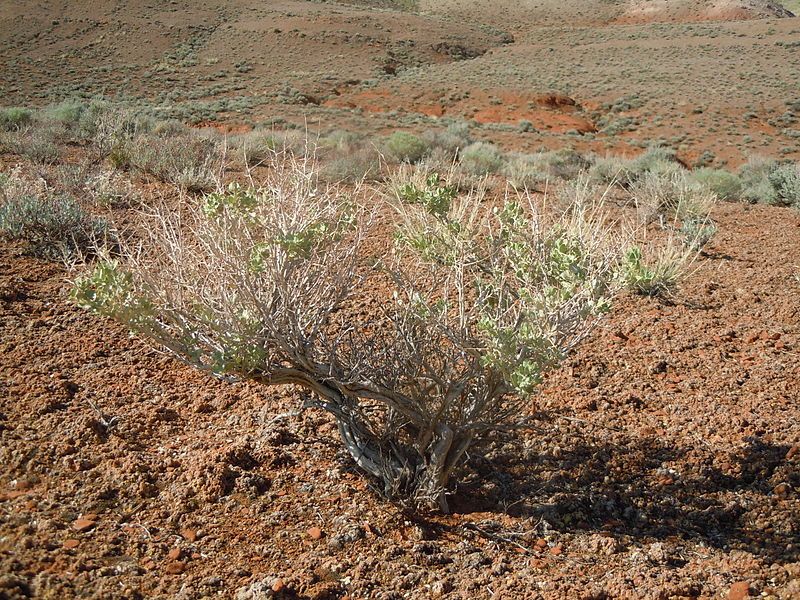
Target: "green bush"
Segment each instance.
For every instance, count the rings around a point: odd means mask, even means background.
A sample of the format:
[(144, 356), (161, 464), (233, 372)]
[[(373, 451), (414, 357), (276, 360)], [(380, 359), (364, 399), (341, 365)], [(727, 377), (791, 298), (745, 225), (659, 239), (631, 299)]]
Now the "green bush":
[(386, 141), (386, 147), (390, 155), (399, 161), (410, 163), (416, 163), (423, 159), (430, 149), (429, 143), (425, 140), (415, 135), (406, 132), (398, 131), (392, 134)]
[(735, 174), (721, 169), (701, 168), (694, 171), (692, 177), (704, 187), (714, 193), (720, 200), (731, 201), (738, 200), (742, 194), (742, 180)]
[(68, 128), (77, 128), (83, 114), (87, 110), (87, 105), (80, 101), (72, 100), (68, 100), (60, 103), (46, 107), (40, 110), (37, 116), (39, 119), (56, 123), (63, 125)]
[(0, 108), (0, 130), (9, 131), (18, 130), (32, 121), (33, 112), (27, 108), (17, 107)]
[(5, 198), (0, 207), (0, 232), (8, 239), (26, 241), (30, 253), (36, 256), (66, 260), (91, 251), (95, 244), (108, 240), (112, 237), (107, 223), (102, 219), (94, 217), (88, 213), (71, 197), (60, 195), (38, 195), (31, 193), (9, 196), (4, 193)]
[(460, 157), (461, 167), (468, 173), (473, 175), (482, 176), (489, 174), (496, 173), (501, 170), (505, 163), (505, 159), (498, 148), (492, 144), (484, 142), (475, 142), (463, 150)]
[(789, 163), (778, 166), (771, 171), (768, 177), (768, 180), (775, 193), (775, 204), (782, 206), (794, 206), (800, 209), (800, 164)]
[(771, 159), (757, 156), (750, 158), (747, 163), (740, 168), (739, 174), (742, 184), (742, 198), (751, 203), (758, 203), (775, 204), (778, 200), (776, 192), (769, 179), (770, 174), (777, 166), (777, 162)]

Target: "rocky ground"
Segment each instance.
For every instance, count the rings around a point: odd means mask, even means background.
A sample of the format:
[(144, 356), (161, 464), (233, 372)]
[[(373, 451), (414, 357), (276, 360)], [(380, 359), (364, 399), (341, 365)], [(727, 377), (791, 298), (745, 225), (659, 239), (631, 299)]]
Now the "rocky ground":
[(800, 263), (800, 214), (785, 209), (727, 204), (716, 209), (719, 230), (681, 290), (671, 301), (626, 297), (565, 366), (548, 379), (531, 410), (538, 426), (472, 455), (463, 485), (453, 493), (451, 515), (410, 515), (379, 497), (340, 448), (331, 420), (325, 414), (302, 410), (303, 391), (217, 382), (154, 351), (115, 324), (90, 315), (69, 302), (69, 275), (62, 266), (24, 256), (19, 245), (0, 245), (0, 598), (394, 598), (721, 598), (800, 597), (800, 362)]

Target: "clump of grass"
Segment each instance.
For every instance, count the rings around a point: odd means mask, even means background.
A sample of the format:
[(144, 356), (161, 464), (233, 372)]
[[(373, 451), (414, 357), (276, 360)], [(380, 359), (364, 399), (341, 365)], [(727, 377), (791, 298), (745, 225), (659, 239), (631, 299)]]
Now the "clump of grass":
[(470, 127), (468, 123), (459, 121), (449, 124), (445, 130), (441, 131), (430, 130), (424, 133), (423, 137), (433, 149), (441, 149), (448, 153), (451, 159), (458, 156), (460, 152), (473, 143), (473, 140), (470, 135)]
[(9, 107), (0, 109), (0, 130), (5, 131), (13, 131), (18, 130), (29, 124), (32, 120), (33, 112), (27, 108), (19, 107)]
[(682, 170), (672, 172), (649, 172), (630, 186), (630, 194), (635, 202), (643, 221), (648, 222), (656, 218), (664, 222), (677, 221), (681, 222), (690, 218), (706, 218), (716, 201), (715, 195), (695, 182)]
[(614, 157), (595, 158), (589, 172), (592, 178), (597, 182), (618, 184), (622, 187), (629, 187), (650, 173), (661, 174), (675, 173), (683, 169), (676, 159), (675, 152), (671, 149), (660, 146), (649, 147), (645, 152), (634, 158), (630, 159)]
[(113, 237), (108, 224), (102, 219), (93, 216), (86, 211), (69, 195), (48, 193), (27, 184), (15, 173), (2, 187), (0, 209), (0, 232), (5, 238), (27, 242), (28, 251), (33, 255), (53, 259), (69, 260), (91, 251), (98, 243), (107, 242)]
[(692, 178), (706, 189), (714, 193), (720, 200), (731, 201), (738, 200), (742, 194), (742, 182), (738, 175), (721, 169), (703, 168), (693, 171)]
[(367, 180), (380, 180), (382, 176), (382, 158), (380, 152), (374, 147), (367, 144), (357, 148), (351, 153), (338, 153), (322, 162), (319, 168), (319, 176), (323, 181), (332, 182), (357, 182)]
[(386, 139), (385, 145), (388, 152), (392, 157), (401, 162), (412, 163), (416, 163), (422, 160), (430, 150), (430, 144), (425, 140), (408, 132), (396, 131)]
[(516, 153), (509, 156), (507, 161), (502, 170), (503, 174), (514, 188), (520, 190), (532, 190), (540, 188), (547, 180), (548, 176), (542, 165), (535, 155)]
[(162, 181), (174, 184), (188, 192), (206, 192), (218, 187), (219, 175), (224, 167), (220, 149), (214, 140), (193, 134), (160, 138), (149, 133), (120, 143), (113, 149), (109, 157), (113, 166), (120, 169), (131, 169), (153, 176)]
[(116, 208), (129, 207), (138, 203), (139, 197), (134, 187), (129, 180), (119, 173), (112, 170), (103, 170), (87, 179), (84, 185), (85, 191), (95, 204), (104, 208)]
[(670, 239), (667, 244), (656, 249), (648, 247), (635, 246), (629, 249), (624, 258), (622, 274), (627, 288), (636, 294), (648, 296), (664, 296), (674, 293), (680, 280), (686, 272), (686, 268), (696, 253)]
[(475, 142), (463, 150), (460, 156), (460, 165), (463, 170), (472, 175), (482, 176), (499, 172), (505, 164), (505, 160), (501, 152), (495, 145), (484, 142)]
[(772, 159), (761, 157), (751, 157), (749, 161), (741, 168), (739, 174), (743, 187), (743, 198), (752, 203), (760, 202), (776, 206), (795, 206), (800, 207), (800, 165), (795, 163), (781, 163)]

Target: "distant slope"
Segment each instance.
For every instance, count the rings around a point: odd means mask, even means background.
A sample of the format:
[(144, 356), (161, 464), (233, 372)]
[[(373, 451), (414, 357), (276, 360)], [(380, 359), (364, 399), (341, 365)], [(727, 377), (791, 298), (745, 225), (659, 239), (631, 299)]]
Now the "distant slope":
[(792, 14), (776, 0), (419, 0), (420, 11), (480, 21), (516, 29), (525, 29), (531, 26), (544, 25), (583, 26), (622, 22), (668, 22), (749, 19), (771, 17), (788, 17)]

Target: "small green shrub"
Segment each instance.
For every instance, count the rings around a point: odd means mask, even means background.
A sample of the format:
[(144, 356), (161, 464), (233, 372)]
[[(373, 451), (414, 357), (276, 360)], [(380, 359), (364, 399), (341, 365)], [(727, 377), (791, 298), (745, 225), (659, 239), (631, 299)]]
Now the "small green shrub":
[(90, 215), (72, 197), (61, 195), (37, 195), (31, 192), (9, 195), (4, 191), (4, 200), (0, 206), (0, 232), (8, 239), (26, 241), (30, 253), (36, 256), (66, 260), (90, 251), (96, 243), (109, 240), (112, 236), (108, 224), (103, 220)]
[(0, 130), (5, 131), (11, 131), (18, 130), (32, 121), (33, 112), (27, 108), (17, 107), (0, 108)]
[(775, 192), (775, 204), (782, 206), (794, 206), (800, 208), (800, 164), (789, 163), (778, 166), (771, 171), (768, 177), (768, 181)]
[(46, 107), (40, 110), (37, 116), (41, 120), (50, 122), (60, 124), (68, 128), (73, 128), (77, 127), (83, 114), (88, 107), (82, 101), (68, 100), (57, 104)]
[(738, 175), (721, 169), (702, 168), (694, 171), (692, 175), (695, 181), (699, 182), (702, 186), (715, 194), (720, 200), (731, 201), (738, 200), (742, 194), (742, 182)]
[(751, 203), (759, 203), (774, 204), (778, 201), (776, 192), (769, 180), (770, 173), (776, 168), (777, 162), (771, 159), (758, 156), (754, 156), (749, 159), (747, 163), (740, 168), (739, 174), (742, 184), (742, 198)]
[(390, 155), (399, 161), (410, 163), (416, 163), (423, 159), (430, 149), (429, 143), (425, 140), (415, 135), (406, 132), (398, 131), (388, 137), (385, 143), (388, 151)]
[(463, 150), (461, 154), (460, 161), (461, 167), (469, 174), (480, 176), (499, 172), (505, 163), (505, 159), (498, 148), (492, 144), (484, 142), (475, 142)]

